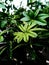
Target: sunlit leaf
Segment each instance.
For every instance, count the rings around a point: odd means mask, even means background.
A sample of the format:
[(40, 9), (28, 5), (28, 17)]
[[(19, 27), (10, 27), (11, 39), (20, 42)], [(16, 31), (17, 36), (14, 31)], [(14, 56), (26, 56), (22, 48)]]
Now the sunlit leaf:
[(6, 8), (4, 4), (2, 3), (0, 3), (0, 8), (6, 9), (4, 8)]
[(20, 20), (23, 21), (29, 21), (31, 19), (27, 16), (25, 17), (24, 17)]

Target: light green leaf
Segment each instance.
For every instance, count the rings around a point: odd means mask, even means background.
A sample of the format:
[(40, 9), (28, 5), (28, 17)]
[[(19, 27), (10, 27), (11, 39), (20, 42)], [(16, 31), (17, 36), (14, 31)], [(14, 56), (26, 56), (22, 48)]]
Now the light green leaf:
[(22, 37), (20, 35), (18, 39), (17, 37), (17, 43), (20, 43), (22, 41)]
[(23, 25), (19, 25), (21, 26), (17, 26), (19, 27), (21, 31), (24, 31), (24, 26)]
[(30, 30), (34, 31), (47, 31), (47, 29), (41, 28), (34, 28)]
[(37, 33), (34, 32), (30, 32), (28, 35), (33, 38), (36, 38), (37, 37)]
[(38, 20), (40, 21), (35, 20), (35, 21), (38, 25), (42, 25), (43, 26), (47, 25), (47, 22), (44, 20)]
[(26, 18), (28, 16), (26, 11), (24, 11), (23, 14)]
[(26, 34), (24, 32), (23, 39), (26, 43), (28, 41), (27, 38)]
[(28, 30), (30, 29), (36, 25), (38, 24), (33, 20), (32, 19), (29, 23)]
[(20, 20), (23, 21), (29, 21), (30, 20), (29, 16), (25, 16), (27, 17), (24, 17)]
[(2, 3), (0, 3), (0, 8), (6, 9), (4, 8), (6, 8), (4, 4)]
[(11, 24), (16, 24), (16, 20), (11, 20)]
[(0, 36), (0, 42), (4, 41), (4, 40), (3, 36)]
[(49, 17), (49, 15), (47, 14), (40, 14), (37, 16), (41, 19), (45, 19)]
[(15, 42), (17, 39), (17, 43), (20, 43), (21, 42), (23, 37), (23, 33), (21, 32), (15, 32), (14, 35), (15, 35), (14, 40)]
[(29, 37), (28, 33), (24, 33), (24, 34), (23, 38), (25, 42), (28, 42), (29, 41)]
[(5, 33), (9, 31), (6, 30), (4, 30), (0, 32), (0, 36), (1, 35)]

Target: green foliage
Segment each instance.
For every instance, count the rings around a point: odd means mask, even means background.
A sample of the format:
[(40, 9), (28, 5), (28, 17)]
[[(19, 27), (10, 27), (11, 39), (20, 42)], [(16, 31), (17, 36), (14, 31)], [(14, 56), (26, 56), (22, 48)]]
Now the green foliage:
[[(4, 9), (2, 11), (1, 13), (0, 11), (0, 31), (1, 29), (0, 36), (0, 43), (2, 44), (3, 42), (3, 45), (5, 41), (7, 45), (5, 46), (1, 46), (0, 49), (0, 55), (6, 50), (10, 51), (9, 52), (8, 54), (10, 59), (14, 58), (13, 57), (12, 54), (13, 56), (13, 51), (17, 48), (21, 46), (25, 45), (25, 43), (26, 43), (33, 46), (41, 46), (40, 43), (39, 44), (36, 40), (35, 43), (33, 42), (35, 38), (35, 41), (37, 37), (39, 39), (40, 38), (44, 39), (42, 38), (48, 38), (49, 36), (49, 7), (45, 5), (45, 7), (42, 3), (35, 1), (37, 0), (30, 0), (30, 4), (28, 4), (32, 6), (30, 7), (33, 7), (28, 10), (24, 9), (25, 8), (21, 8), (17, 9), (13, 4), (13, 6), (8, 4), (7, 1), (8, 0), (5, 0), (5, 6), (4, 3), (0, 3), (0, 8)], [(32, 51), (29, 46), (29, 49), (30, 53), (29, 51), (31, 59), (35, 60), (36, 56), (36, 52), (34, 48), (33, 49)], [(10, 13), (10, 9), (14, 9), (14, 15), (13, 12), (11, 15)], [(14, 45), (16, 42), (16, 46), (15, 47)], [(14, 0), (9, 0), (11, 2)], [(35, 7), (35, 9), (31, 9), (34, 7)], [(40, 8), (38, 7), (41, 6)], [(33, 1), (33, 5), (32, 3)], [(49, 42), (48, 40), (47, 42)], [(14, 47), (13, 49), (13, 45)], [(18, 43), (20, 44), (17, 44)], [(27, 49), (28, 51), (28, 48)]]
[[(36, 23), (32, 22), (33, 23), (28, 23), (30, 24), (26, 23), (25, 22), (24, 27), (22, 24), (18, 26), (20, 30), (20, 33), (19, 31), (14, 33), (15, 38), (13, 39), (16, 40), (17, 38), (17, 43), (19, 43), (23, 40), (25, 41), (23, 42), (28, 42), (29, 41), (29, 37), (36, 38), (37, 37), (37, 33), (33, 31), (38, 31), (36, 30), (40, 31), (38, 30), (42, 31), (40, 30), (45, 30), (47, 29), (37, 28), (35, 27)], [(34, 27), (36, 28), (33, 28)]]
[[(33, 21), (37, 24), (40, 25), (44, 25), (42, 26), (47, 25), (47, 23), (45, 19), (49, 17), (48, 14), (44, 14), (44, 13), (39, 14), (40, 10), (38, 8), (35, 12), (31, 10), (29, 11), (27, 12), (29, 13), (25, 13), (25, 11), (23, 14), (25, 17), (22, 18), (21, 21)], [(26, 15), (24, 15), (24, 14), (25, 14)]]

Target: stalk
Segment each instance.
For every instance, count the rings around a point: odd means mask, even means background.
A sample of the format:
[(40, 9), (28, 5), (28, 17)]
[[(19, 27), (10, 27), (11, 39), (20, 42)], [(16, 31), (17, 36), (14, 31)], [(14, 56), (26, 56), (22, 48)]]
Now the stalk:
[(10, 41), (10, 45), (9, 43), (10, 49), (9, 48), (10, 53), (10, 59), (12, 59), (12, 41)]

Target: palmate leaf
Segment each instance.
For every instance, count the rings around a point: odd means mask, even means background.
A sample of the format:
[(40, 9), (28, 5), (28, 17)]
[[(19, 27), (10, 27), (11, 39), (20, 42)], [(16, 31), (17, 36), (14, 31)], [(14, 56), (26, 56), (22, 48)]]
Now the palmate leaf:
[[(20, 30), (19, 32), (15, 32), (14, 35), (14, 37), (15, 35), (14, 40), (17, 40), (17, 43), (19, 43), (23, 40), (25, 41), (23, 42), (28, 42), (29, 41), (29, 37), (35, 38), (39, 35), (34, 31), (48, 31), (46, 29), (40, 28), (36, 28), (35, 25), (37, 25), (37, 22), (32, 20), (31, 22), (27, 24), (26, 22), (23, 26), (22, 24), (18, 26)], [(21, 32), (20, 33), (20, 31), (21, 31)]]
[(15, 32), (16, 35), (14, 39), (15, 41), (17, 38), (17, 43), (19, 43), (23, 40), (25, 41), (23, 42), (28, 42), (29, 38), (29, 36), (33, 38), (37, 37), (37, 34), (35, 32), (31, 32), (27, 33), (26, 31), (26, 33), (20, 32)]

